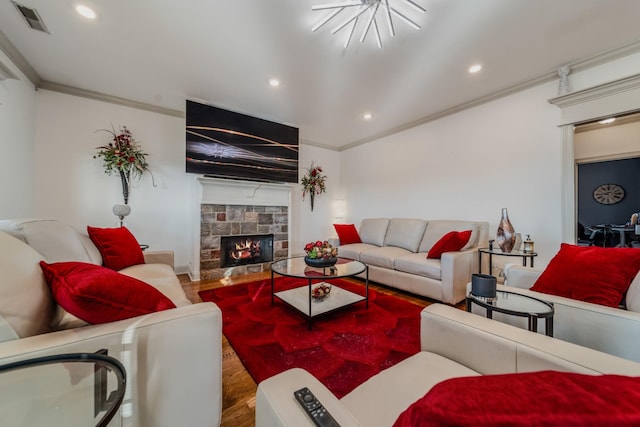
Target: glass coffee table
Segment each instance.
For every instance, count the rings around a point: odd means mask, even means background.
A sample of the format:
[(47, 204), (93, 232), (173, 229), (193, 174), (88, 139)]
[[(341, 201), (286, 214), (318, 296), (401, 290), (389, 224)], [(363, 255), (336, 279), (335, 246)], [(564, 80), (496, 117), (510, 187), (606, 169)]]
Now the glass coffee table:
[(471, 312), (472, 302), (486, 309), (486, 318), (492, 318), (493, 312), (497, 312), (520, 317), (526, 317), (528, 320), (528, 329), (537, 333), (538, 319), (545, 319), (545, 333), (549, 336), (553, 336), (553, 323), (554, 309), (553, 304), (539, 299), (512, 292), (498, 290), (496, 293), (496, 298), (491, 299), (477, 296), (470, 294), (466, 297), (466, 311)]
[[(308, 266), (305, 262), (303, 257), (295, 257), (274, 262), (271, 266), (271, 297), (272, 305), (276, 297), (308, 318), (309, 329), (312, 329), (312, 320), (316, 317), (364, 301), (368, 309), (368, 266), (361, 262), (345, 258), (338, 258), (337, 262), (333, 267), (317, 268)], [(365, 273), (364, 295), (345, 289), (329, 281), (335, 279), (353, 277)], [(289, 289), (277, 291), (275, 281), (275, 274), (300, 279), (299, 285)], [(313, 293), (317, 286), (329, 286), (331, 289), (328, 295), (323, 298), (314, 298)]]

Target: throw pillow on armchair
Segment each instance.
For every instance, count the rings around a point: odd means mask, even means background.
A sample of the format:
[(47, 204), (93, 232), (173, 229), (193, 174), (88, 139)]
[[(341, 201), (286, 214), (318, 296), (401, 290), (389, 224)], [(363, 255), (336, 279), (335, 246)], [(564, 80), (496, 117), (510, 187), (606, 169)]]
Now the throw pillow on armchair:
[(640, 269), (640, 250), (633, 248), (604, 248), (593, 246), (586, 247), (567, 244), (563, 243), (560, 249), (531, 288), (534, 291), (617, 308), (621, 303), (625, 293)]

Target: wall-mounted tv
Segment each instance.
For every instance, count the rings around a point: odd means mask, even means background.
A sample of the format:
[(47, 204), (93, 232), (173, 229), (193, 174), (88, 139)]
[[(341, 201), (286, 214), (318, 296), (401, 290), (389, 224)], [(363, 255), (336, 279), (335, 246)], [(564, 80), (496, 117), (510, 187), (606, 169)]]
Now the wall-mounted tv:
[(274, 182), (298, 183), (298, 162), (299, 132), (298, 128), (281, 124), (187, 100), (186, 105), (186, 172), (221, 178)]

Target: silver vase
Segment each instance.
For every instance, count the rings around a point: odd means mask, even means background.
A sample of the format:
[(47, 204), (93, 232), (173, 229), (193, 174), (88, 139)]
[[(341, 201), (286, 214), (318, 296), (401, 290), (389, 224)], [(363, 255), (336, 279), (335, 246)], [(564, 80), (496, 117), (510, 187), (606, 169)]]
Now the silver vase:
[(508, 214), (507, 208), (502, 208), (502, 215), (497, 231), (496, 241), (501, 250), (506, 253), (510, 253), (513, 249), (515, 242), (516, 238), (516, 234), (514, 229), (509, 219)]

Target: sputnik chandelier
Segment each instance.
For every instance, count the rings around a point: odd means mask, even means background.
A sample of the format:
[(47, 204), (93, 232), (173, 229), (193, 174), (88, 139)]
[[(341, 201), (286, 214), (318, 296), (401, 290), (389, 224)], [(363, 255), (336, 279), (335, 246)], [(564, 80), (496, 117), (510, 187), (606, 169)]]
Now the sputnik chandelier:
[[(393, 17), (397, 17), (415, 29), (422, 28), (416, 22), (408, 17), (405, 12), (398, 9), (402, 4), (402, 7), (409, 6), (413, 10), (420, 13), (427, 12), (424, 8), (412, 0), (352, 0), (335, 3), (324, 4), (312, 6), (312, 11), (317, 11), (330, 10), (331, 12), (312, 28), (313, 33), (334, 19), (337, 25), (331, 32), (335, 34), (343, 29), (347, 29), (347, 36), (344, 45), (344, 49), (347, 49), (361, 17), (364, 22), (360, 39), (361, 44), (364, 42), (372, 27), (379, 48), (383, 47), (378, 22), (377, 15), (379, 11), (382, 14), (388, 25), (390, 35), (395, 37), (395, 29)], [(344, 16), (343, 21), (336, 17), (343, 11), (353, 11), (352, 15)]]

